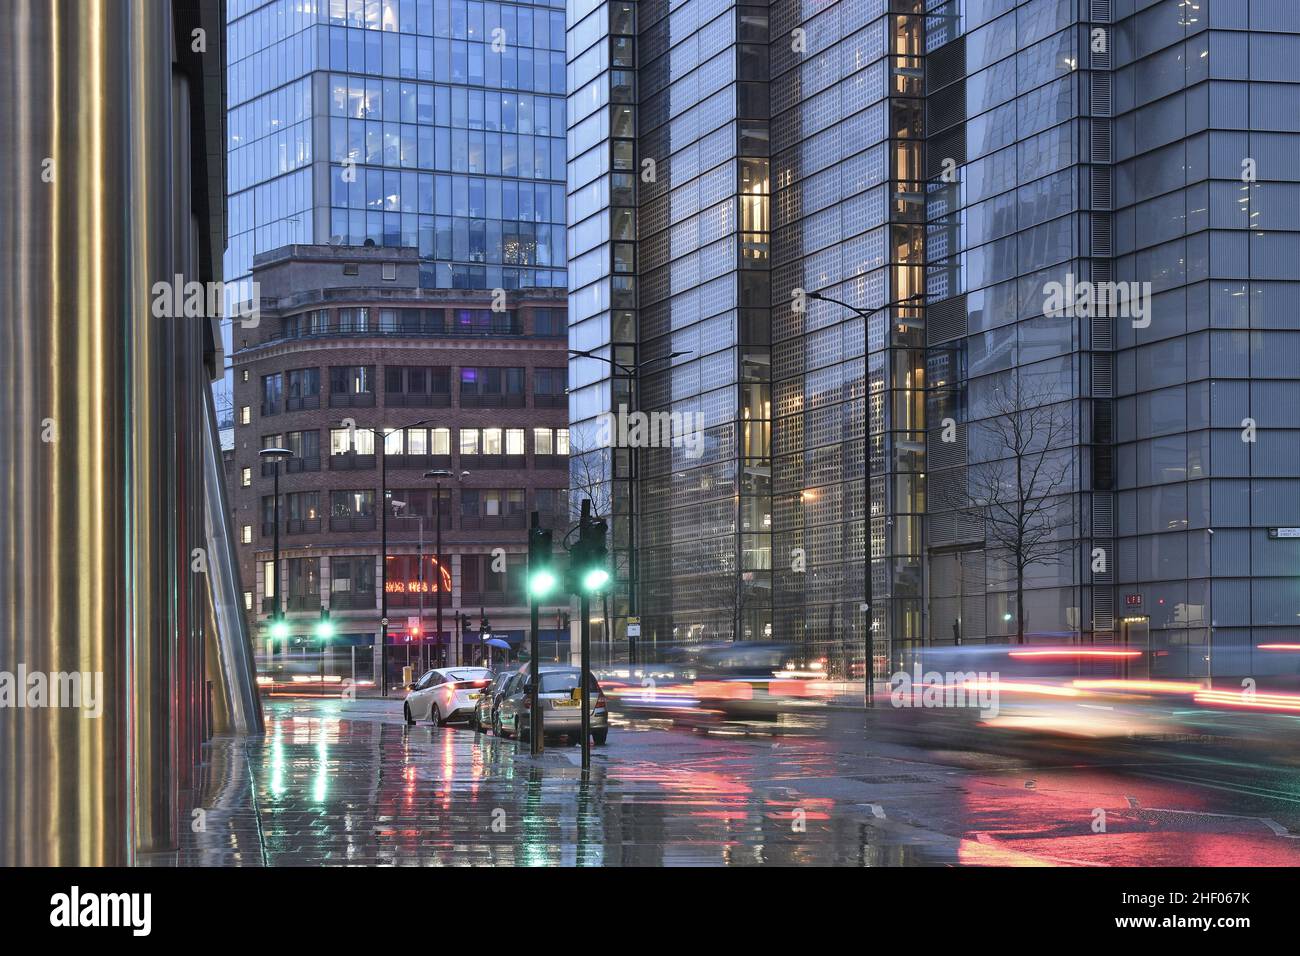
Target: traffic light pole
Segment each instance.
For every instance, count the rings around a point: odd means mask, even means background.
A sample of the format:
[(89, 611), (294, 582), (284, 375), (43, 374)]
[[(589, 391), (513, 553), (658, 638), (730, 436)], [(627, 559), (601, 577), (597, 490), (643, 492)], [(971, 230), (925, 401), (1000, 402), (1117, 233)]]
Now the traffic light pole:
[(581, 714), (582, 770), (589, 771), (591, 763), (591, 743), (590, 710), (592, 703), (592, 697), (589, 691), (591, 681), (589, 640), (590, 634), (590, 597), (584, 589), (580, 597), (581, 620), (580, 631), (581, 673), (580, 681), (581, 691)]
[[(590, 666), (590, 599), (588, 590), (585, 586), (580, 588), (580, 657), (581, 661), (580, 686), (582, 768), (584, 772), (590, 770), (591, 758), (591, 741), (590, 718), (591, 697), (589, 687), (591, 681)], [(591, 503), (589, 499), (584, 499), (581, 504), (579, 540), (585, 543), (589, 541), (589, 529), (591, 525)]]
[[(540, 754), (543, 749), (542, 715), (540, 705), (539, 597), (530, 590), (529, 598), (530, 610), (530, 630), (529, 634), (531, 691), (530, 696), (530, 753), (535, 756)], [(540, 525), (539, 513), (533, 510), (530, 520), (530, 537)]]

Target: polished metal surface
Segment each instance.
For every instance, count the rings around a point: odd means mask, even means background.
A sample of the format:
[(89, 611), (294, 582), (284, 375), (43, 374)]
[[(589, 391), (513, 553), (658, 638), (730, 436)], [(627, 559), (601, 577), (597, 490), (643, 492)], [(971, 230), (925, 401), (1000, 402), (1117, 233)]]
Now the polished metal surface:
[(210, 390), (206, 398), (207, 406), (205, 420), (206, 445), (204, 483), (207, 505), (206, 511), (207, 543), (212, 601), (215, 613), (220, 667), (224, 679), (221, 691), (229, 712), (230, 726), (213, 728), (218, 732), (241, 734), (260, 734), (264, 731), (261, 704), (258, 693), (251, 635), (247, 632), (247, 620), (242, 610), (241, 591), (234, 545), (234, 533), (229, 516), (214, 405)]
[[(0, 292), (0, 419), (0, 473), (5, 501), (0, 516), (0, 673), (83, 674), (87, 689), (102, 680), (101, 714), (88, 707), (21, 706), (0, 699), (0, 864), (130, 864), (138, 851), (174, 847), (184, 794), (207, 729), (204, 642), (209, 580), (191, 567), (193, 550), (204, 546), (203, 457), (207, 423), (206, 321), (153, 316), (152, 285), (179, 273), (215, 279), (200, 263), (190, 175), (207, 176), (203, 153), (190, 157), (189, 84), (174, 77), (173, 12), (195, 17), (197, 7), (138, 0), (14, 0), (0, 21)], [(220, 32), (212, 4), (200, 4), (211, 30)]]

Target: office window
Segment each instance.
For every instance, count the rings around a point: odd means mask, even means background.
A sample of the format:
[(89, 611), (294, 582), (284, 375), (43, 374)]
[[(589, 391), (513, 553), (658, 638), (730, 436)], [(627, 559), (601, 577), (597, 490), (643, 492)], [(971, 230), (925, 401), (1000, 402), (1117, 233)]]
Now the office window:
[(266, 598), (274, 598), (276, 595), (276, 576), (274, 568), (274, 563), (271, 561), (263, 561), (263, 591)]
[(446, 428), (435, 428), (430, 430), (430, 454), (437, 455), (450, 455), (450, 429)]
[(479, 455), (480, 441), (479, 429), (470, 429), (462, 428), (460, 431), (460, 455)]
[(243, 524), (241, 531), (241, 539), (243, 544), (252, 544), (252, 524)]
[(374, 433), (368, 430), (345, 428), (335, 428), (330, 430), (331, 455), (346, 454), (354, 451), (360, 455), (374, 455)]
[(243, 591), (244, 603), (244, 607), (246, 611), (251, 611), (253, 608), (253, 591)]
[(240, 412), (240, 423), (243, 425), (249, 425), (251, 422), (251, 407), (247, 405), (241, 407)]
[(251, 468), (247, 467), (241, 468), (241, 487), (251, 487)]
[(505, 429), (505, 454), (521, 456), (525, 454), (524, 446), (525, 444), (524, 433), (524, 429), (520, 428)]

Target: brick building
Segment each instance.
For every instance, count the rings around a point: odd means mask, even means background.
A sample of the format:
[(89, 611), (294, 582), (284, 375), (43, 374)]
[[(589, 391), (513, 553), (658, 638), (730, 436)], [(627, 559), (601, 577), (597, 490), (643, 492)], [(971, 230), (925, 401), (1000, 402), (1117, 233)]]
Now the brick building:
[[(378, 673), (382, 595), (387, 592), (389, 685), (409, 658), (417, 664), (421, 649), (407, 623), (417, 617), (430, 660), (454, 663), (480, 659), (482, 618), (515, 651), (529, 624), (523, 585), (528, 514), (537, 509), (545, 526), (560, 527), (567, 518), (568, 443), (566, 302), (560, 289), (492, 290), (434, 290), (415, 249), (331, 246), (289, 246), (255, 257), (253, 274), (262, 300), (258, 320), (236, 320), (233, 333), (234, 445), (226, 464), (248, 614), (263, 667), (316, 672), (315, 625), (328, 607), (335, 632), (325, 669), (366, 683)], [(258, 453), (277, 445), (293, 452), (280, 466), (280, 591), (290, 635), (282, 646), (270, 640), (268, 623), (276, 607), (273, 567), (274, 466)], [(542, 613), (542, 642), (568, 639), (559, 608)], [(385, 519), (380, 504), (387, 508), (387, 583), (379, 564)], [(435, 633), (437, 588), (443, 588), (443, 628)], [(435, 522), (441, 510), (442, 554), (435, 554)], [(441, 509), (437, 500), (435, 470), (443, 470)]]

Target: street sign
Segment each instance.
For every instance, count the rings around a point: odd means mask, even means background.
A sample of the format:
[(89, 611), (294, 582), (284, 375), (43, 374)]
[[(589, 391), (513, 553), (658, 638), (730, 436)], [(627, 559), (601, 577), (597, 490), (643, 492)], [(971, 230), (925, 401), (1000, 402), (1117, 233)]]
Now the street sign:
[(389, 620), (386, 616), (381, 619), (381, 626), (386, 629), (389, 623)]
[(1272, 528), (1268, 529), (1268, 535), (1270, 539), (1289, 539), (1300, 538), (1300, 527), (1285, 527), (1281, 528)]
[(639, 616), (628, 616), (627, 635), (630, 638), (641, 636), (641, 626)]

